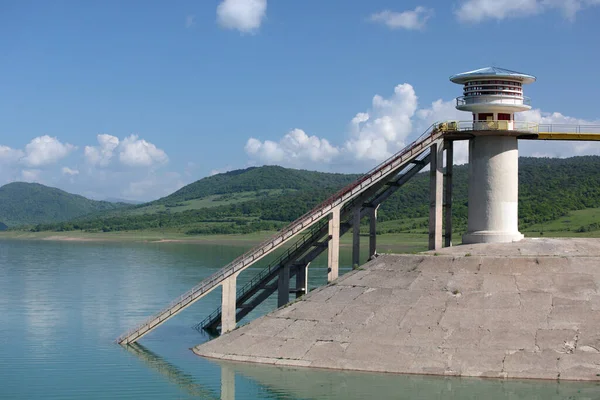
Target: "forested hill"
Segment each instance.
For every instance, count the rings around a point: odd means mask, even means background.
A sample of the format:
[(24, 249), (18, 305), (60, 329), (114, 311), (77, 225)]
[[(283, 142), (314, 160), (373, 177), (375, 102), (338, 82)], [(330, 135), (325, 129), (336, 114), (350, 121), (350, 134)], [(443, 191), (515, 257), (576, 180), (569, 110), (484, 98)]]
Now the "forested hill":
[(276, 190), (288, 190), (299, 191), (325, 189), (341, 187), (356, 179), (359, 175), (338, 174), (301, 170), (289, 169), (278, 166), (264, 166), (232, 171), (207, 177), (186, 186), (166, 197), (160, 199), (149, 204), (171, 204), (194, 199), (204, 198), (211, 195), (218, 195), (245, 192), (250, 192)]
[[(66, 230), (81, 229), (91, 231), (112, 231), (150, 229), (168, 229), (191, 233), (245, 233), (259, 230), (279, 228), (300, 216), (343, 186), (355, 179), (357, 175), (329, 174), (287, 169), (279, 167), (260, 167), (226, 173), (203, 179), (190, 185), (167, 197), (148, 204), (89, 218), (77, 219), (62, 224), (38, 225), (35, 230)], [(531, 158), (520, 158), (520, 178), (519, 209), (522, 228), (538, 223), (554, 220), (572, 211), (585, 208), (600, 207), (600, 157), (588, 156), (565, 159)], [(401, 220), (412, 222), (399, 225), (422, 229), (410, 220), (427, 217), (429, 198), (428, 172), (415, 177), (382, 205), (379, 214), (380, 221)], [(457, 229), (463, 229), (466, 223), (468, 167), (464, 165), (455, 167), (454, 184), (454, 205), (453, 212)]]
[(0, 230), (2, 230), (2, 223), (11, 226), (30, 224), (50, 223), (68, 220), (99, 211), (112, 210), (126, 205), (101, 201), (95, 201), (54, 188), (35, 183), (14, 182), (0, 187)]

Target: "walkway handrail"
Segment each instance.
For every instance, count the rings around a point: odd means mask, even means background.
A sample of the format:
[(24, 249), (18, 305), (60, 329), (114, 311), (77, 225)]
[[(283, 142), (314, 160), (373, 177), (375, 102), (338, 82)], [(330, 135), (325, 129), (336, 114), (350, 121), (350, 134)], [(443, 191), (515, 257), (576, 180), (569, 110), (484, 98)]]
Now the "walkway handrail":
[[(352, 192), (364, 182), (370, 178), (375, 179), (381, 178), (382, 174), (374, 176), (379, 172), (393, 165), (396, 161), (420, 147), (424, 149), (425, 142), (429, 138), (433, 140), (432, 136), (437, 130), (437, 123), (434, 123), (420, 136), (410, 144), (362, 176), (356, 181), (348, 185), (314, 208), (297, 219), (277, 234), (261, 243), (257, 246), (241, 255), (225, 266), (173, 301), (158, 313), (150, 317), (134, 328), (119, 336), (116, 342), (121, 343), (131, 336), (156, 320), (158, 324), (180, 310), (196, 298), (215, 287), (220, 283), (263, 256), (269, 251), (283, 243), (300, 231), (312, 225), (330, 212), (335, 205), (342, 204), (345, 196), (352, 196)], [(173, 311), (178, 306), (177, 310)]]

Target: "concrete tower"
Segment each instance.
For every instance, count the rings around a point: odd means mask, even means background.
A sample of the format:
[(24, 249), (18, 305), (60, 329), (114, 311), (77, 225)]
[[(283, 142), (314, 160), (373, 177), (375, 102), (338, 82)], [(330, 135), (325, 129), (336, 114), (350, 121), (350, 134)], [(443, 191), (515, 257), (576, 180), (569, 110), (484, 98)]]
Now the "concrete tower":
[(514, 120), (514, 113), (531, 109), (530, 99), (523, 95), (523, 85), (531, 83), (537, 79), (533, 76), (495, 67), (489, 67), (455, 75), (450, 78), (452, 82), (464, 85), (463, 96), (457, 98), (456, 109), (472, 113), (474, 137), (469, 141), (469, 182), (468, 205), (468, 231), (463, 237), (463, 243), (482, 243), (509, 242), (521, 240), (523, 236), (518, 229), (518, 124)]

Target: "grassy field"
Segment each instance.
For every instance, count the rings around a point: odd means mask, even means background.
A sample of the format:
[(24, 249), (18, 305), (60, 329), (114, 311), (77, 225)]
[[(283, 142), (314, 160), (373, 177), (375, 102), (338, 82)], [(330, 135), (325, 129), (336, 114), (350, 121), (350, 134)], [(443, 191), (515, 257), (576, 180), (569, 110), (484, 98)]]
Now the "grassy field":
[(526, 236), (535, 237), (549, 236), (550, 237), (600, 237), (600, 208), (591, 208), (589, 209), (579, 210), (570, 212), (569, 215), (541, 224), (536, 224), (521, 230)]
[[(247, 234), (199, 235), (189, 235), (177, 229), (171, 230), (148, 230), (117, 232), (99, 232), (95, 233), (78, 231), (60, 232), (40, 232), (16, 231), (0, 232), (0, 239), (41, 240), (76, 241), (150, 242), (155, 243), (181, 242), (186, 243), (226, 244), (250, 246), (260, 243), (276, 233), (271, 231), (264, 231)], [(427, 218), (417, 218), (398, 221), (389, 221), (378, 223), (378, 231), (382, 232), (398, 230), (403, 230), (407, 232), (393, 233), (380, 233), (377, 237), (377, 248), (380, 253), (413, 253), (427, 250), (428, 235), (426, 229), (422, 226), (427, 223)], [(600, 208), (573, 211), (568, 215), (547, 223), (534, 225), (522, 230), (526, 237), (600, 237)], [(368, 246), (367, 226), (361, 226), (361, 247), (365, 252)], [(341, 238), (341, 246), (351, 246), (352, 234), (347, 234)], [(457, 233), (454, 237), (453, 244), (460, 244), (461, 235)]]
[[(256, 200), (267, 197), (280, 195), (285, 191), (280, 189), (274, 189), (272, 190), (266, 190), (242, 192), (223, 195), (212, 195), (201, 198), (168, 205), (162, 204), (153, 204), (146, 206), (133, 208), (125, 210), (116, 210), (106, 215), (135, 215), (154, 214), (160, 212), (168, 212), (175, 213), (189, 210), (216, 207)], [(286, 189), (287, 193), (294, 190)]]
[[(32, 232), (16, 231), (0, 232), (0, 239), (27, 240), (48, 240), (82, 242), (98, 241), (113, 242), (186, 243), (226, 244), (255, 245), (273, 236), (275, 232), (265, 231), (242, 235), (188, 235), (179, 232), (159, 231), (147, 231), (142, 231), (95, 233), (77, 231), (65, 232)], [(427, 250), (427, 234), (400, 233), (377, 235), (378, 252), (403, 253), (412, 253)], [(342, 237), (340, 242), (342, 247), (351, 246), (352, 234), (347, 234)], [(363, 251), (367, 250), (369, 238), (363, 235), (361, 239)]]

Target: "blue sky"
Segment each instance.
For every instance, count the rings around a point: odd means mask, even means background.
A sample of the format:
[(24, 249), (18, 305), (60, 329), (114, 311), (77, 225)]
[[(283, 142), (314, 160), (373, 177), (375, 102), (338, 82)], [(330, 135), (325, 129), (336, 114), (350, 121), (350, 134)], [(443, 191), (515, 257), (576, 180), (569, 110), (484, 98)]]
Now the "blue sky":
[[(559, 0), (351, 1), (275, 0), (119, 1), (5, 1), (0, 4), (0, 184), (21, 180), (38, 182), (99, 199), (113, 197), (141, 200), (158, 198), (211, 173), (255, 165), (272, 164), (328, 171), (354, 172), (365, 171), (418, 135), (434, 120), (469, 119), (468, 114), (454, 110), (453, 100), (462, 90), (447, 79), (454, 73), (494, 65), (536, 75), (539, 81), (525, 88), (535, 108), (522, 118), (546, 122), (600, 123), (599, 88), (600, 0)], [(594, 144), (522, 144), (521, 155), (565, 156), (600, 153), (600, 148)]]

